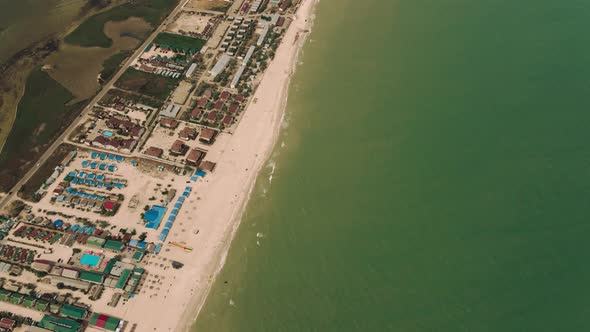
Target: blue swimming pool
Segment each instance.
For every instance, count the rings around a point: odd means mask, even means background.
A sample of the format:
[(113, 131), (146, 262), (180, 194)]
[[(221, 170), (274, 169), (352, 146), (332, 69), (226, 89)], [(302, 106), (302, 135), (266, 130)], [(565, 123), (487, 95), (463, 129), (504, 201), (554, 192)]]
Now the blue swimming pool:
[(108, 137), (114, 136), (112, 135), (114, 134), (110, 131), (103, 131), (103, 136)]
[(91, 266), (92, 267), (96, 267), (99, 263), (101, 257), (97, 255), (88, 254), (84, 254), (81, 258), (80, 260), (80, 264), (85, 265)]

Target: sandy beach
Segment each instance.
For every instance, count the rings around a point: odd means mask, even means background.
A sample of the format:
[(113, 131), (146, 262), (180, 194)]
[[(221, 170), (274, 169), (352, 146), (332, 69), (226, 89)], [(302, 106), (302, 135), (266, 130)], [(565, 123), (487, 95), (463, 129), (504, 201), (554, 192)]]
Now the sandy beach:
[[(136, 331), (187, 331), (194, 322), (205, 301), (217, 274), (221, 269), (258, 174), (268, 159), (278, 136), (287, 99), (289, 81), (296, 67), (298, 54), (310, 29), (315, 0), (304, 0), (285, 35), (252, 100), (234, 133), (217, 142), (214, 150), (209, 153), (217, 164), (216, 171), (193, 184), (193, 195), (186, 203), (168, 239), (192, 247), (192, 253), (169, 245), (157, 256), (149, 255), (146, 259), (146, 265), (149, 275), (139, 295), (116, 308), (106, 306), (109, 296), (105, 296), (93, 305), (98, 311), (118, 316), (136, 326)], [(168, 263), (173, 260), (185, 264), (180, 270), (174, 270)]]

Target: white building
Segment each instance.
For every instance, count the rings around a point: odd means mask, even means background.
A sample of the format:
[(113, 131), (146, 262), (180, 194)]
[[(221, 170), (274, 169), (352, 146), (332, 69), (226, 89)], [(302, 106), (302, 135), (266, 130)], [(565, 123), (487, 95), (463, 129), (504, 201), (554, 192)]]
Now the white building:
[(176, 118), (181, 108), (181, 105), (173, 104), (175, 103), (170, 103), (166, 108), (166, 109), (161, 111), (159, 116), (163, 116), (172, 118)]
[(192, 63), (189, 67), (189, 68), (185, 74), (186, 77), (189, 78), (192, 76), (197, 67), (197, 65), (196, 63)]
[(222, 72), (228, 64), (231, 58), (228, 54), (223, 54), (218, 61), (214, 66), (209, 72), (213, 78), (214, 78)]
[(264, 40), (269, 31), (269, 26), (267, 23), (263, 29), (257, 41), (257, 45), (260, 46), (262, 46), (264, 42)]
[(242, 65), (237, 71), (231, 82), (230, 86), (233, 90), (234, 89), (236, 88), (243, 73), (246, 67), (245, 65)]

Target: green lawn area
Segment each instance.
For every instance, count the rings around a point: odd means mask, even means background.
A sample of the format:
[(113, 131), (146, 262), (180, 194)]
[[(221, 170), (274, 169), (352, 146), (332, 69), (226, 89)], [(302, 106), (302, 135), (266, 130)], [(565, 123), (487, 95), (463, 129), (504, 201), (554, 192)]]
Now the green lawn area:
[(24, 94), (19, 103), (15, 121), (4, 147), (0, 155), (0, 189), (7, 189), (11, 187), (21, 174), (31, 167), (28, 162), (37, 158), (48, 144), (56, 138), (62, 128), (71, 122), (77, 115), (83, 106), (84, 102), (73, 105), (66, 105), (74, 96), (65, 88), (46, 73), (37, 68), (32, 71), (27, 80)]
[(113, 55), (107, 59), (103, 63), (103, 69), (101, 72), (101, 78), (103, 82), (107, 82), (117, 71), (122, 63), (125, 59), (134, 53), (131, 51), (123, 51)]
[(144, 95), (153, 97), (164, 101), (176, 87), (180, 80), (149, 73), (137, 70), (129, 67), (114, 85), (119, 88), (126, 90), (140, 93)]
[(154, 44), (171, 48), (186, 50), (191, 50), (198, 51), (205, 45), (206, 41), (201, 39), (180, 35), (168, 33), (159, 33), (154, 40)]
[(179, 0), (137, 0), (132, 3), (126, 3), (94, 15), (88, 18), (73, 31), (64, 38), (65, 42), (75, 45), (86, 47), (110, 47), (113, 41), (105, 35), (103, 31), (105, 23), (112, 21), (122, 21), (132, 17), (141, 17), (155, 28), (163, 19), (177, 4)]

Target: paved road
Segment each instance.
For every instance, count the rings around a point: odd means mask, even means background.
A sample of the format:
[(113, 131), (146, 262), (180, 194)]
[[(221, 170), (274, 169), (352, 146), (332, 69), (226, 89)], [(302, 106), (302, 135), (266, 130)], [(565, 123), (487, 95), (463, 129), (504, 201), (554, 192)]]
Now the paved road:
[(169, 15), (163, 22), (145, 41), (123, 65), (121, 68), (82, 111), (78, 119), (73, 122), (42, 155), (35, 164), (15, 185), (12, 189), (0, 202), (0, 209), (4, 208), (16, 195), (23, 185), (33, 176), (40, 166), (49, 158), (74, 130), (77, 126), (79, 122), (79, 119), (85, 116), (99, 100), (103, 98), (107, 91), (113, 87), (113, 85), (130, 65), (134, 59), (138, 57), (152, 40), (161, 32), (170, 21), (182, 8), (189, 0), (182, 0), (179, 4)]

